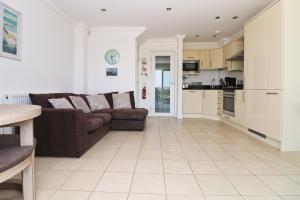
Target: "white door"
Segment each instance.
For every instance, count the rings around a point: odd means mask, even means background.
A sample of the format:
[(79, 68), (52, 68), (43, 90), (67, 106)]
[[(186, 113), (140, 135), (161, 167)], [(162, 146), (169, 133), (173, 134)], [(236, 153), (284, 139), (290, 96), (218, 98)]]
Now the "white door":
[(151, 68), (152, 70), (151, 77), (152, 75), (151, 88), (151, 111), (152, 115), (157, 116), (175, 116), (175, 86), (174, 82), (175, 78), (174, 74), (175, 68), (175, 61), (174, 57), (175, 57), (173, 52), (152, 52), (152, 64)]

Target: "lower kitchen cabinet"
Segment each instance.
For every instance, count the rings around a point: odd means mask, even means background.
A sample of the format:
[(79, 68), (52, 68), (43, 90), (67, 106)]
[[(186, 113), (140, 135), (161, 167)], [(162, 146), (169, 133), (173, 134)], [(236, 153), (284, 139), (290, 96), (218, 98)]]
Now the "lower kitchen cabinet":
[(186, 114), (198, 114), (203, 112), (203, 94), (202, 90), (184, 90), (183, 93), (183, 113)]
[(243, 90), (236, 90), (235, 93), (235, 119), (234, 117), (235, 122), (242, 126), (246, 126), (245, 112), (246, 108), (245, 97), (245, 91)]
[(203, 114), (210, 115), (212, 115), (217, 116), (218, 112), (218, 91), (216, 90), (204, 90), (203, 93)]
[(248, 128), (265, 135), (276, 140), (280, 140), (282, 111), (282, 91), (258, 90), (246, 90), (245, 97), (246, 112), (245, 114), (246, 124)]

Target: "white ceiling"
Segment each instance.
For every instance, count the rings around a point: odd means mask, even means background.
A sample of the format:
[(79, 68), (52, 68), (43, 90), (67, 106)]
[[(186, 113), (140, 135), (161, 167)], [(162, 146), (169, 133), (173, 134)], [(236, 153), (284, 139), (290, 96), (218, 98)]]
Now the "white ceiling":
[[(148, 29), (139, 39), (144, 41), (151, 38), (166, 38), (181, 34), (187, 35), (185, 41), (192, 42), (207, 42), (220, 40), (221, 38), (230, 37), (235, 33), (242, 29), (244, 23), (269, 4), (275, 0), (84, 0), (51, 0), (58, 6), (69, 16), (76, 21), (81, 22), (86, 22), (90, 27), (107, 26), (113, 27), (124, 26), (144, 26)], [(221, 34), (214, 38), (212, 36), (216, 30), (220, 30)], [(167, 12), (166, 7), (171, 7), (173, 11)], [(236, 21), (232, 19), (233, 16), (240, 16)], [(107, 12), (100, 12), (101, 8), (107, 9)], [(215, 16), (220, 16), (221, 20), (215, 20)], [(199, 35), (198, 39), (194, 35)]]

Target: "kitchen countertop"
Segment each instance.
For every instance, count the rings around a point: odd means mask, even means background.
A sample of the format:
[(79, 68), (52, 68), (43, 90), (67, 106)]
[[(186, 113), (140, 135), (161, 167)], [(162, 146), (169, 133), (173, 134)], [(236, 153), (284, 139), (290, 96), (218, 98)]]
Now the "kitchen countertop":
[(217, 86), (219, 85), (213, 87), (209, 85), (202, 85), (200, 86), (191, 86), (188, 88), (183, 88), (183, 90), (243, 90), (243, 86), (241, 85), (233, 88), (229, 88), (221, 86)]

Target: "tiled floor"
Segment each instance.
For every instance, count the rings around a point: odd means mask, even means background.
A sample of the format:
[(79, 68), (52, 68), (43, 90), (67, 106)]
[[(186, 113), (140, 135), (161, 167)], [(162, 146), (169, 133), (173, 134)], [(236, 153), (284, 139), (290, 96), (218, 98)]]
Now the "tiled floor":
[(149, 118), (147, 128), (144, 132), (111, 132), (107, 135), (80, 159), (60, 158), (36, 158), (36, 172), (37, 200), (281, 200), (300, 200), (300, 152), (290, 153), (283, 153), (246, 135), (235, 129), (220, 122), (196, 119), (178, 121), (172, 118)]

